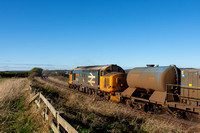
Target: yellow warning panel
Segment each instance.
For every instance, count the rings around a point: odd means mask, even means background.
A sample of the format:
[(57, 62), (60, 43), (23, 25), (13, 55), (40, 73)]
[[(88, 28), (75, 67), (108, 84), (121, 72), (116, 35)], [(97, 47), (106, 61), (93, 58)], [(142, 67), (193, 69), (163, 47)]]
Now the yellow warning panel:
[(111, 95), (110, 98), (110, 100), (117, 102), (120, 102), (120, 99), (115, 96)]

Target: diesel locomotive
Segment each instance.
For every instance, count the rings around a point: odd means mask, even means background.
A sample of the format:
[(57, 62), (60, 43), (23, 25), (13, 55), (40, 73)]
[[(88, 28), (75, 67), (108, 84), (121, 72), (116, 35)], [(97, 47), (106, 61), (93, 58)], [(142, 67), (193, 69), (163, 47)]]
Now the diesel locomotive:
[(200, 113), (200, 69), (178, 69), (175, 65), (165, 66), (159, 66), (149, 65), (146, 67), (138, 67), (131, 70), (126, 74), (124, 70), (120, 67), (116, 65), (108, 65), (104, 66), (94, 66), (78, 67), (72, 70), (71, 75), (70, 73), (69, 87), (73, 88), (86, 93), (92, 94), (96, 94), (105, 97), (114, 101), (123, 102), (130, 106), (147, 111), (157, 111), (166, 108), (171, 112), (183, 112)]
[(120, 67), (116, 65), (105, 65), (101, 66), (88, 66), (78, 67), (72, 70), (70, 75), (69, 78), (69, 87), (72, 88), (77, 89), (80, 91), (91, 94), (97, 94), (103, 96), (107, 96), (107, 98), (110, 98), (110, 93), (118, 92), (123, 91), (126, 87), (127, 89), (126, 79), (126, 75), (124, 70)]

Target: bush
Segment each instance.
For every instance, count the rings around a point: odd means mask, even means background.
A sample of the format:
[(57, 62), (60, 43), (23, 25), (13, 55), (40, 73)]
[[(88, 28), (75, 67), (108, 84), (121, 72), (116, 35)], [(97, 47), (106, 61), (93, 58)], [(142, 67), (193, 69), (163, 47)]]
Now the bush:
[(42, 76), (42, 73), (43, 69), (42, 68), (38, 68), (37, 67), (33, 68), (33, 69), (29, 71), (29, 77), (36, 77), (34, 76), (38, 77)]

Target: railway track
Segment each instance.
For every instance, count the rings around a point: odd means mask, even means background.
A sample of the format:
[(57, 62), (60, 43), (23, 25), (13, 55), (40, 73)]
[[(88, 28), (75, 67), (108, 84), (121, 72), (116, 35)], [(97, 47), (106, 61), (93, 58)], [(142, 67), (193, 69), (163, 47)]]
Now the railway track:
[[(181, 126), (184, 132), (185, 129), (185, 132), (198, 133), (200, 133), (200, 121), (194, 120), (196, 121), (180, 118), (174, 118), (173, 116), (166, 113), (156, 114), (148, 113), (141, 111), (139, 111), (140, 114), (146, 118), (151, 118), (156, 119), (162, 121), (170, 121), (171, 124), (180, 125), (181, 125)], [(45, 77), (46, 78), (41, 78), (41, 80), (42, 80), (57, 87), (64, 89), (69, 89), (67, 90), (73, 91), (77, 93), (81, 93), (79, 94), (89, 96), (91, 97), (92, 96), (97, 100), (107, 100), (107, 99), (98, 95), (91, 95), (83, 92), (77, 91), (79, 90), (69, 88), (69, 86), (67, 85), (62, 84), (51, 80), (50, 79)], [(138, 112), (138, 110), (137, 110), (133, 108), (134, 111)], [(126, 106), (125, 104), (124, 106)]]
[(89, 96), (93, 96), (96, 100), (108, 100), (104, 97), (102, 97), (98, 95), (91, 95), (87, 93), (82, 92), (76, 89), (72, 89), (68, 87), (70, 86), (63, 84), (59, 83), (49, 79), (49, 78), (44, 77), (40, 79), (42, 79), (42, 80), (48, 83), (61, 88), (70, 90), (71, 91), (82, 94), (83, 95)]

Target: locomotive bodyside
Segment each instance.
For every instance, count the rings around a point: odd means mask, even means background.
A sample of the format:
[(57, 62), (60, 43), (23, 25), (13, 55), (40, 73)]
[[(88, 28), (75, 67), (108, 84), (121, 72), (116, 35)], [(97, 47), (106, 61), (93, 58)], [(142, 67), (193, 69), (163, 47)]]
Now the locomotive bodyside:
[(116, 65), (108, 65), (106, 66), (92, 66), (80, 67), (73, 69), (71, 74), (70, 75), (69, 85), (71, 86), (72, 85), (78, 87), (85, 87), (94, 89), (98, 89), (102, 91), (109, 92), (122, 90), (124, 87), (126, 83), (126, 74), (124, 74), (125, 72), (122, 68)]

